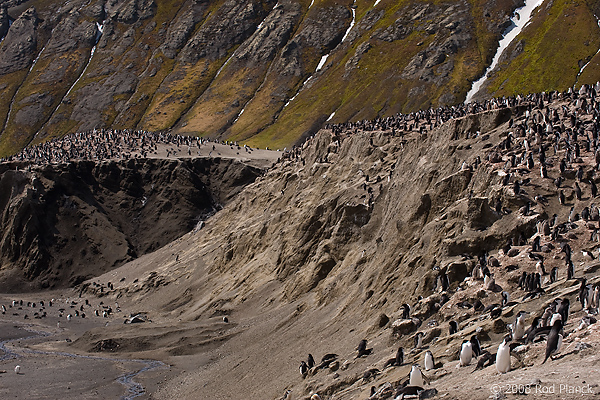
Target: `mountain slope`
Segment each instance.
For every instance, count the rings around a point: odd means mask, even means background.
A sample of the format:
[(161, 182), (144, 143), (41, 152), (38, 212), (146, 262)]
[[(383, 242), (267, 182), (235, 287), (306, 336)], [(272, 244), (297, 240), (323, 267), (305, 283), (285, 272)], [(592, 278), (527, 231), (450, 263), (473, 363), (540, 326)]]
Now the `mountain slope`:
[[(156, 130), (173, 129), (180, 133), (243, 140), (254, 146), (288, 147), (318, 130), (329, 117), (334, 122), (375, 118), (432, 106), (462, 103), (471, 84), (490, 63), (498, 41), (519, 2), (474, 0), (422, 2), (413, 0), (365, 2), (295, 1), (171, 0), (159, 3), (152, 0), (69, 1), (52, 0), (0, 1), (0, 155), (12, 154), (27, 145), (71, 132), (106, 127)], [(597, 67), (598, 31), (593, 4), (580, 0), (573, 2), (545, 2), (524, 35), (483, 96), (565, 88), (575, 84), (590, 83), (600, 79)], [(589, 66), (578, 77), (581, 67), (590, 60)], [(579, 29), (563, 29), (568, 22)]]

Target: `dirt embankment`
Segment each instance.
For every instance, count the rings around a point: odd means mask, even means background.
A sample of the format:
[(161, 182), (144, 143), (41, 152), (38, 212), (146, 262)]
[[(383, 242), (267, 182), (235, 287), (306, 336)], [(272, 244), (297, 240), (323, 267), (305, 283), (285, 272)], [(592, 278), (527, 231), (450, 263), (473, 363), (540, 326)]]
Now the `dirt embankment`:
[(194, 228), (199, 223), (227, 203), (238, 191), (261, 174), (261, 170), (231, 159), (215, 158), (197, 158), (176, 160), (154, 159), (140, 159), (99, 163), (84, 161), (58, 165), (35, 166), (26, 164), (0, 164), (0, 246), (1, 250), (0, 291), (9, 292), (47, 288), (73, 286), (161, 247)]

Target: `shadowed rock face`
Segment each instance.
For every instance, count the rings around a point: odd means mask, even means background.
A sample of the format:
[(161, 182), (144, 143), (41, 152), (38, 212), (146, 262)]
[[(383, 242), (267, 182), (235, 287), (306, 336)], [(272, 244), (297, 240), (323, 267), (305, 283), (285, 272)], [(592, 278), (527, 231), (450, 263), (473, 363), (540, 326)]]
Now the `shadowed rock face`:
[[(37, 142), (65, 133), (97, 128), (173, 129), (179, 133), (247, 140), (251, 146), (285, 148), (316, 132), (334, 111), (332, 123), (375, 118), (432, 106), (462, 103), (471, 83), (482, 74), (495, 52), (495, 47), (519, 1), (455, 0), (437, 3), (379, 1), (378, 5), (347, 2), (338, 3), (316, 2), (311, 6), (292, 0), (278, 2), (271, 0), (175, 0), (161, 3), (151, 0), (78, 0), (50, 2), (1, 1), (0, 20), (0, 82), (0, 156), (16, 152), (32, 141)], [(600, 79), (597, 51), (600, 46), (595, 3), (579, 1), (566, 6), (553, 2), (533, 18), (518, 44), (513, 45), (479, 97), (559, 89)], [(573, 52), (544, 51), (544, 56), (530, 60), (523, 57), (549, 46), (547, 37), (534, 49), (531, 38), (550, 28), (553, 42), (573, 43)], [(564, 21), (552, 19), (554, 15), (571, 15), (579, 29), (559, 29)], [(536, 71), (542, 62), (545, 76), (531, 74), (519, 81), (510, 70)], [(589, 68), (578, 76), (579, 69), (590, 61)], [(9, 16), (15, 20), (9, 29)]]
[(3, 39), (8, 31), (9, 27), (9, 20), (7, 11), (6, 6), (2, 5), (0, 7), (0, 39)]
[(39, 20), (35, 8), (30, 8), (25, 12), (13, 23), (8, 31), (0, 49), (0, 74), (5, 75), (28, 67), (35, 57), (35, 52), (37, 45), (37, 28)]
[(158, 248), (193, 229), (196, 224), (216, 211), (244, 186), (255, 179), (260, 170), (230, 160), (216, 159), (198, 159), (184, 161), (162, 160), (135, 160), (97, 164), (92, 162), (78, 162), (66, 165), (37, 167), (4, 163), (0, 172), (1, 253), (0, 285), (3, 291), (9, 291), (74, 285)]

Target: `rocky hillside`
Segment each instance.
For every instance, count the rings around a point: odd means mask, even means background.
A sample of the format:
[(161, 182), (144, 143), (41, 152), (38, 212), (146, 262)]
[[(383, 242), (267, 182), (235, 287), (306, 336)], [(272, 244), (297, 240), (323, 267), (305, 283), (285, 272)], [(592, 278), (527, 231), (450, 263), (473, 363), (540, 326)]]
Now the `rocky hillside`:
[[(482, 75), (489, 64), (514, 11), (524, 3), (520, 1), (459, 0), (427, 2), (412, 0), (395, 1), (263, 0), (173, 0), (165, 1), (143, 0), (0, 0), (0, 157), (15, 153), (26, 145), (71, 132), (107, 127), (158, 130), (172, 129), (180, 133), (243, 140), (253, 146), (287, 147), (316, 132), (326, 120), (345, 122), (393, 115), (431, 106), (463, 103), (472, 81)], [(600, 31), (597, 21), (598, 5), (590, 0), (546, 0), (485, 84), (481, 97), (564, 88), (600, 79), (599, 57)]]
[(0, 246), (1, 250), (0, 291), (8, 292), (73, 286), (163, 246), (189, 231), (229, 201), (240, 189), (260, 175), (261, 170), (231, 159), (212, 158), (178, 159), (137, 159), (99, 163), (91, 161), (80, 161), (67, 164), (37, 166), (25, 162), (0, 164)]
[[(337, 125), (321, 131), (240, 192), (225, 208), (206, 221), (206, 226), (84, 285), (88, 294), (144, 307), (154, 322), (134, 329), (125, 326), (89, 331), (72, 344), (79, 350), (96, 351), (108, 342), (112, 351), (165, 360), (176, 369), (175, 377), (162, 386), (155, 398), (280, 398), (290, 389), (295, 397), (308, 400), (316, 391), (325, 399), (368, 399), (371, 387), (390, 390), (372, 399), (387, 398), (406, 381), (412, 362), (422, 364), (425, 349), (432, 350), (440, 365), (428, 373), (441, 398), (489, 398), (491, 384), (540, 379), (546, 384), (558, 384), (568, 370), (570, 382), (584, 383), (598, 366), (597, 353), (600, 343), (597, 327), (578, 331), (579, 318), (587, 314), (578, 303), (579, 278), (598, 285), (599, 212), (596, 203), (598, 178), (598, 86), (581, 91), (535, 95), (485, 103), (477, 108), (447, 108), (357, 124)], [(525, 345), (515, 355), (512, 374), (498, 375), (493, 367), (472, 373), (474, 368), (457, 368), (456, 355), (463, 340), (477, 334), (484, 348), (494, 354), (518, 311), (529, 311), (528, 324), (557, 298), (570, 299), (572, 315), (565, 327), (565, 351), (540, 369), (545, 342)], [(318, 362), (324, 354), (336, 353), (336, 361), (302, 375), (297, 368), (310, 352)], [(406, 353), (403, 366), (383, 367), (401, 345)], [(357, 358), (356, 346), (365, 338), (372, 353)], [(414, 333), (423, 332), (423, 344), (415, 349)], [(450, 320), (457, 322), (458, 333), (447, 333)], [(410, 318), (403, 318), (403, 303), (410, 306)], [(502, 291), (508, 292), (510, 300), (502, 304)], [(108, 281), (118, 282), (108, 291)], [(531, 276), (523, 285), (522, 274)]]

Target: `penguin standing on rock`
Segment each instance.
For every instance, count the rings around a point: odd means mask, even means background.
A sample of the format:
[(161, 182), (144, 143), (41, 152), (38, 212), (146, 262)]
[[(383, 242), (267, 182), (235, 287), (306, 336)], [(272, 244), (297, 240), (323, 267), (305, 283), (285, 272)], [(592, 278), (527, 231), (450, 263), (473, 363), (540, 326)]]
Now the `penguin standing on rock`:
[(397, 352), (396, 355), (395, 359), (395, 363), (397, 366), (401, 366), (403, 364), (404, 358), (404, 352), (402, 347), (400, 347)]
[(403, 312), (402, 315), (403, 320), (404, 319), (410, 319), (410, 306), (406, 303), (402, 305)]
[(404, 358), (404, 352), (402, 347), (399, 347), (396, 354), (395, 358), (390, 359), (385, 363), (384, 368), (386, 368), (389, 366), (400, 366), (403, 364)]
[(458, 330), (458, 323), (455, 321), (450, 321), (449, 324), (449, 334), (451, 335), (457, 332)]

